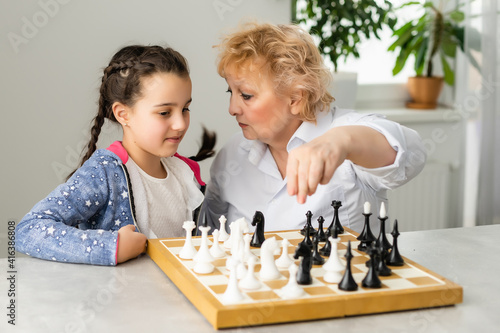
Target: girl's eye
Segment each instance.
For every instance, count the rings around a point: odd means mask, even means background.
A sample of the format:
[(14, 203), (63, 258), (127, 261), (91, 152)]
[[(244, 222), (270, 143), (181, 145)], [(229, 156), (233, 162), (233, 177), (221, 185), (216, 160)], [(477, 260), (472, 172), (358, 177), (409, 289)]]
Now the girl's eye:
[(232, 94), (232, 90), (228, 88), (226, 92), (230, 93), (231, 94)]
[(242, 98), (245, 100), (249, 100), (254, 96), (246, 94), (242, 93), (241, 94)]
[(190, 112), (190, 109), (188, 107), (184, 107), (186, 108), (183, 108), (183, 112)]
[(162, 116), (166, 116), (170, 115), (170, 111), (165, 111), (158, 113)]

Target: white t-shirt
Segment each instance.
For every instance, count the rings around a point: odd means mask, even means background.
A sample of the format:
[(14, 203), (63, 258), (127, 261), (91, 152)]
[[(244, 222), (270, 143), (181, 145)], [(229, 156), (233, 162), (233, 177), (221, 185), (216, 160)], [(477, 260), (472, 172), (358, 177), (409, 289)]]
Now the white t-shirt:
[[(167, 177), (162, 179), (152, 177), (144, 171), (130, 158), (127, 164), (134, 185), (137, 180), (133, 179), (139, 175), (145, 192), (140, 196), (133, 184), (134, 196), (134, 200), (137, 210), (143, 209), (147, 211), (147, 219), (137, 219), (139, 230), (150, 238), (180, 237), (185, 235), (185, 231), (182, 227), (184, 221), (188, 221), (192, 220), (193, 209), (202, 202), (203, 198), (201, 191), (189, 191), (186, 187), (194, 187), (192, 173), (184, 162), (175, 157), (160, 160), (167, 173)], [(190, 178), (186, 178), (186, 174)]]
[(404, 184), (420, 172), (425, 164), (426, 153), (419, 135), (414, 131), (386, 119), (382, 116), (371, 114), (367, 115), (334, 108), (328, 112), (320, 112), (317, 117), (317, 123), (303, 122), (289, 141), (287, 149), (289, 151), (323, 134), (331, 128), (336, 126), (357, 125), (368, 126), (384, 134), (390, 144), (397, 152), (395, 162), (389, 166), (373, 169), (364, 168), (346, 160), (336, 171), (328, 184), (318, 186), (316, 193), (308, 198), (305, 204), (301, 205), (296, 202), (296, 197), (287, 194), (287, 180), (283, 179), (267, 146), (258, 140), (247, 140), (239, 132), (219, 151), (211, 167), (211, 179), (207, 187), (202, 213), (213, 228), (219, 228), (219, 216), (225, 214), (228, 224), (244, 216), (250, 222), (256, 211), (261, 211), (265, 216), (265, 231), (301, 229), (305, 224), (308, 209), (313, 213), (312, 222), (316, 227), (318, 216), (325, 218), (324, 227), (328, 227), (333, 219), (334, 210), (331, 205), (333, 200), (339, 200), (343, 203), (339, 211), (339, 218), (342, 224), (360, 233), (364, 225), (363, 206), (366, 201), (371, 203), (372, 210), (371, 223), (373, 231), (377, 234), (379, 229), (378, 212), (381, 202), (387, 203), (386, 191)]

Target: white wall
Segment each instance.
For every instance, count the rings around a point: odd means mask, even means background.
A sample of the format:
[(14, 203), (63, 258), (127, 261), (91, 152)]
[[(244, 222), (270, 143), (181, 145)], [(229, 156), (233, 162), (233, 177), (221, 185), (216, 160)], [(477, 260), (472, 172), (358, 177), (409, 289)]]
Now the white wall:
[[(152, 44), (168, 44), (182, 53), (189, 60), (193, 85), (193, 98), (190, 130), (180, 149), (181, 154), (189, 155), (198, 151), (202, 124), (218, 133), (219, 147), (232, 133), (239, 130), (227, 112), (228, 100), (225, 81), (217, 75), (215, 67), (216, 52), (213, 48), (224, 31), (235, 28), (242, 18), (277, 23), (287, 23), (290, 19), (291, 0), (157, 0), (149, 1), (115, 0), (100, 1), (96, 0), (44, 0), (24, 1), (3, 1), (0, 5), (0, 67), (1, 153), (0, 236), (6, 232), (8, 220), (13, 219), (17, 222), (41, 199), (54, 189), (77, 164), (82, 147), (88, 142), (90, 123), (96, 113), (99, 84), (102, 71), (113, 54), (121, 47), (129, 43)], [(117, 128), (107, 128), (98, 146), (103, 147), (122, 136)], [(208, 180), (209, 162), (202, 162), (202, 175)], [(3, 241), (0, 245), (0, 255), (6, 249)]]

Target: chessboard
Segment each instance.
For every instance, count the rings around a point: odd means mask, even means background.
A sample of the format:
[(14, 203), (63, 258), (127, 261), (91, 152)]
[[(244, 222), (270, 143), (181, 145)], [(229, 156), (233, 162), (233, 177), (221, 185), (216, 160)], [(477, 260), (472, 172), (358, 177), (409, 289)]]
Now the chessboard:
[[(361, 281), (367, 274), (368, 268), (365, 262), (370, 259), (367, 254), (358, 250), (358, 234), (345, 227), (345, 232), (337, 237), (341, 238), (337, 246), (339, 258), (345, 262), (344, 255), (350, 240), (352, 251), (351, 267), (353, 279), (360, 285), (356, 291), (344, 291), (339, 289), (337, 283), (327, 283), (323, 278), (325, 272), (322, 266), (313, 265), (311, 271), (313, 279), (312, 284), (301, 286), (305, 292), (302, 296), (293, 299), (285, 298), (282, 289), (288, 282), (290, 274), (288, 269), (279, 269), (281, 277), (273, 280), (266, 280), (258, 290), (242, 291), (243, 299), (236, 303), (227, 303), (223, 296), (228, 285), (230, 273), (226, 266), (226, 260), (231, 257), (228, 250), (225, 258), (216, 259), (213, 263), (215, 270), (209, 274), (199, 274), (194, 272), (195, 263), (191, 260), (180, 259), (179, 254), (185, 242), (185, 238), (155, 239), (148, 240), (148, 253), (151, 258), (190, 301), (216, 329), (234, 327), (240, 327), (341, 317), (445, 306), (462, 303), (462, 287), (427, 269), (403, 256), (404, 262), (403, 266), (390, 266), (393, 273), (389, 276), (379, 276), (383, 287), (375, 289), (362, 287)], [(288, 251), (292, 259), (296, 247), (305, 237), (298, 231), (265, 232), (266, 240), (273, 237), (280, 243), (286, 238), (289, 242)], [(199, 249), (201, 242), (201, 237), (192, 237), (194, 248)], [(252, 248), (251, 251), (260, 259), (260, 248)], [(255, 267), (255, 276), (259, 278), (260, 265), (258, 261)], [(208, 239), (211, 243), (213, 238), (209, 235)], [(294, 260), (298, 266), (300, 260)], [(276, 259), (281, 255), (274, 254)]]

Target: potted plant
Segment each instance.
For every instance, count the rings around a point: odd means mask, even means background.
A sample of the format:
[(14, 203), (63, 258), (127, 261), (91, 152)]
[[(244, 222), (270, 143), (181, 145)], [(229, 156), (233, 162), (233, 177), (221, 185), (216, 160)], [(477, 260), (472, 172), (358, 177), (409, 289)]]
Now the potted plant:
[[(291, 7), (298, 12), (292, 12), (292, 20), (307, 27), (308, 31), (318, 42), (318, 48), (325, 58), (331, 60), (334, 70), (334, 80), (331, 93), (336, 99), (336, 103), (344, 107), (354, 107), (357, 83), (357, 73), (337, 73), (338, 62), (351, 56), (359, 59), (358, 45), (362, 40), (374, 37), (380, 39), (378, 34), (386, 24), (392, 29), (396, 23), (396, 18), (390, 1), (386, 0), (382, 2), (373, 0), (314, 0), (306, 1), (294, 0)], [(349, 85), (346, 80), (352, 81)], [(302, 6), (298, 9), (297, 4)]]
[[(437, 105), (437, 101), (443, 86), (443, 81), (450, 86), (454, 85), (455, 75), (448, 59), (455, 59), (458, 47), (464, 52), (464, 27), (458, 25), (464, 20), (465, 16), (463, 12), (457, 8), (447, 11), (443, 9), (444, 4), (442, 0), (437, 7), (432, 1), (421, 2), (417, 1), (411, 1), (404, 4), (399, 8), (411, 6), (417, 12), (418, 8), (423, 14), (405, 23), (401, 26), (393, 29), (393, 36), (397, 38), (389, 48), (389, 51), (399, 52), (393, 71), (393, 75), (398, 74), (404, 67), (409, 57), (413, 56), (415, 60), (414, 67), (416, 76), (408, 79), (408, 91), (413, 101), (407, 103), (407, 108), (434, 109)], [(435, 76), (435, 62), (439, 57), (442, 67), (443, 76)]]

